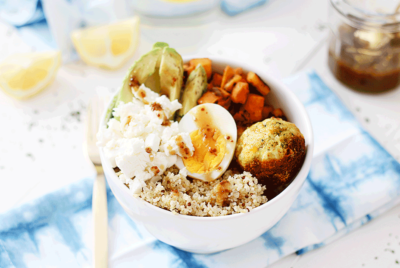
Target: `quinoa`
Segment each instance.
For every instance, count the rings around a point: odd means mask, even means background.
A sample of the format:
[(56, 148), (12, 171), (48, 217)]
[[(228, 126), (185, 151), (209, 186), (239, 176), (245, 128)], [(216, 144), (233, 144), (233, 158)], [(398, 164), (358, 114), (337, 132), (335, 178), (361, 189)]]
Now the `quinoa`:
[(266, 188), (265, 186), (258, 184), (258, 180), (248, 172), (244, 172), (241, 174), (234, 174), (229, 170), (220, 178), (211, 182), (207, 182), (194, 179), (190, 181), (187, 177), (186, 170), (179, 170), (175, 165), (167, 170), (160, 176), (158, 181), (152, 180), (147, 181), (141, 193), (136, 195), (151, 204), (177, 214), (206, 217), (222, 216), (240, 213), (246, 213), (259, 206), (267, 202), (267, 197), (263, 194)]

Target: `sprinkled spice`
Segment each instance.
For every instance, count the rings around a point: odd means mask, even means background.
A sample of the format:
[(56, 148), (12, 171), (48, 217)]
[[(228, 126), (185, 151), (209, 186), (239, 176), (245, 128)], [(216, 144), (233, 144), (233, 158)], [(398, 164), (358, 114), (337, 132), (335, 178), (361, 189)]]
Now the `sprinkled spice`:
[(396, 252), (394, 250), (386, 248), (384, 251), (388, 251), (394, 254)]
[(28, 127), (28, 130), (31, 130), (35, 125), (36, 127), (36, 123), (32, 122), (31, 122)]
[(30, 158), (34, 161), (35, 159), (33, 155), (31, 153), (27, 153), (26, 156)]
[(73, 111), (75, 112), (71, 112), (70, 115), (73, 119), (74, 118), (79, 122), (81, 121), (80, 114), (81, 116), (80, 111)]

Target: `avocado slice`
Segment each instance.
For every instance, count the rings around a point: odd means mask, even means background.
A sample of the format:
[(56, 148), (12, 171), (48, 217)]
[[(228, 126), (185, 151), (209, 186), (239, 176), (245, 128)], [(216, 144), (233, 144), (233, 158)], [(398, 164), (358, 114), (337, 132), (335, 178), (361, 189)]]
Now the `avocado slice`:
[(171, 101), (177, 99), (179, 100), (183, 79), (183, 62), (182, 58), (179, 53), (178, 54), (174, 48), (164, 47), (161, 59), (159, 72), (160, 78), (160, 90), (161, 88), (160, 94), (168, 96)]
[(115, 95), (111, 102), (109, 108), (108, 106), (107, 111), (105, 115), (105, 122), (107, 122), (112, 118), (112, 114), (113, 110), (116, 105), (118, 98), (119, 95)]
[[(153, 74), (146, 80), (145, 85), (147, 87), (153, 90), (154, 92), (159, 93), (160, 93), (161, 89), (160, 84), (160, 79), (159, 70), (161, 59), (161, 57), (160, 56), (156, 64), (156, 68)], [(169, 45), (167, 43), (163, 42), (157, 42), (153, 45), (153, 49), (159, 48), (164, 49), (165, 47), (169, 47)]]
[(132, 101), (134, 96), (132, 92), (131, 86), (133, 83), (133, 87), (138, 86), (143, 83), (145, 83), (148, 78), (155, 72), (157, 63), (162, 53), (162, 48), (155, 48), (151, 50), (151, 51), (144, 55), (138, 60), (137, 60), (129, 70), (123, 81), (123, 84), (119, 92), (118, 97), (116, 104), (118, 105), (120, 101), (126, 103)]
[(107, 113), (106, 118), (112, 118), (112, 110), (122, 102), (124, 103), (131, 102), (134, 97), (133, 90), (143, 84), (145, 85), (157, 93), (168, 96), (172, 102), (172, 100), (179, 99), (183, 78), (183, 62), (181, 57), (174, 49), (170, 48), (168, 44), (163, 42), (158, 42), (153, 45), (152, 50), (137, 60), (129, 70), (123, 81), (123, 84), (117, 96), (114, 100), (112, 105)]
[(167, 43), (163, 42), (157, 42), (153, 44), (153, 49), (156, 48), (161, 48), (163, 49), (165, 47), (169, 47), (169, 45)]
[(187, 80), (183, 94), (182, 99), (182, 107), (179, 111), (177, 118), (177, 122), (191, 109), (196, 106), (199, 98), (204, 94), (207, 89), (207, 76), (206, 72), (204, 68), (201, 64), (198, 64), (194, 70), (190, 74)]

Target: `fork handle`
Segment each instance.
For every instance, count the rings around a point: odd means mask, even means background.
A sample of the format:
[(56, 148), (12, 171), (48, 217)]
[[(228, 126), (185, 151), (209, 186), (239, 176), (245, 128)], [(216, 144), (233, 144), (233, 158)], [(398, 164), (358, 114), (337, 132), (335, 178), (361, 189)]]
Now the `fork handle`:
[(94, 232), (93, 263), (94, 263), (93, 268), (104, 268), (108, 267), (108, 232), (107, 234), (108, 224), (107, 203), (106, 186), (104, 174), (98, 174), (94, 182), (93, 191), (92, 204)]

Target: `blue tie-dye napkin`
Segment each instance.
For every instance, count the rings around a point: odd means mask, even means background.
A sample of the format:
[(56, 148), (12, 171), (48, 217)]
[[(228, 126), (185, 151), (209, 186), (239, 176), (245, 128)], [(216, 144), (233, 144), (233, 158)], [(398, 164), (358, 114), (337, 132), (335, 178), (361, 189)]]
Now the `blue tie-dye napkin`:
[[(391, 207), (400, 201), (400, 164), (383, 149), (368, 133), (364, 131), (354, 117), (331, 90), (326, 86), (315, 72), (306, 72), (285, 81), (304, 104), (311, 118), (315, 136), (315, 151), (311, 170), (298, 197), (289, 211), (274, 227), (258, 238), (240, 247), (209, 255), (193, 254), (179, 250), (155, 239), (138, 223), (132, 221), (124, 212), (109, 189), (108, 191), (109, 231), (109, 255), (110, 267), (264, 267), (284, 256), (295, 252), (301, 254), (326, 244), (362, 225)], [(13, 210), (0, 216), (0, 267), (89, 267), (91, 263), (92, 223), (91, 208), (92, 177), (57, 192), (47, 195), (36, 201)]]

